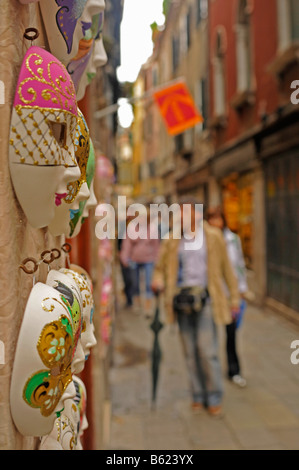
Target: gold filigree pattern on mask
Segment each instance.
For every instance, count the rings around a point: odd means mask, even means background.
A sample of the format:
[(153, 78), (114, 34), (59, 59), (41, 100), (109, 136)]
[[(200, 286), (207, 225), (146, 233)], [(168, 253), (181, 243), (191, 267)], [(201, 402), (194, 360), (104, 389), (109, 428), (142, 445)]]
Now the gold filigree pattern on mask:
[(38, 371), (27, 380), (23, 390), (23, 400), (30, 406), (34, 408), (39, 408), (42, 415), (46, 417), (50, 416), (54, 411), (67, 387), (72, 380), (71, 366), (74, 346), (73, 331), (70, 323), (67, 317), (62, 315), (59, 319), (45, 325), (41, 332), (37, 345), (37, 350), (41, 360), (48, 369)]
[(91, 290), (89, 285), (87, 281), (78, 273), (70, 269), (62, 269), (61, 272), (70, 276), (75, 282), (79, 288), (82, 296), (83, 302), (83, 308), (86, 308), (86, 306), (93, 305), (93, 298)]
[[(61, 294), (59, 299), (54, 297), (50, 298), (45, 298), (42, 302), (42, 306), (43, 310), (47, 312), (52, 312), (56, 306), (52, 302), (59, 304), (65, 311), (71, 323), (74, 334), (74, 347), (73, 354), (74, 354), (81, 334), (82, 328), (82, 315), (80, 306), (79, 301), (72, 291), (69, 289), (73, 296), (73, 304), (71, 305), (64, 295)], [(50, 302), (50, 306), (47, 306), (46, 302)]]
[[(77, 117), (68, 112), (49, 109), (27, 108), (18, 107), (13, 110), (12, 124), (10, 135), (10, 144), (14, 149), (16, 157), (16, 162), (32, 165), (51, 166), (77, 166), (77, 162), (74, 155), (75, 135), (75, 131), (77, 124)], [(53, 134), (52, 125), (53, 122), (66, 126), (66, 143), (60, 145)]]
[[(34, 52), (28, 55), (25, 62), (25, 66), (30, 75), (20, 82), (17, 92), (22, 105), (26, 106), (37, 105), (42, 109), (44, 102), (52, 102), (51, 108), (57, 108), (77, 114), (74, 85), (65, 67), (58, 61), (54, 60), (47, 62), (38, 52)], [(28, 99), (24, 98), (26, 93), (32, 96)], [(52, 72), (55, 67), (55, 73)], [(58, 67), (59, 73), (57, 71)]]
[(82, 185), (82, 184), (86, 182), (86, 171), (88, 159), (90, 151), (90, 141), (89, 130), (87, 124), (81, 111), (78, 109), (78, 122), (75, 133), (75, 139), (74, 143), (75, 155), (77, 162), (81, 172), (81, 175), (78, 181), (70, 182), (67, 187), (68, 194), (64, 200), (66, 203), (71, 204), (75, 199)]
[[(55, 424), (55, 425), (57, 429), (57, 440), (65, 450), (73, 450), (76, 448), (77, 444), (77, 440), (78, 438), (77, 433), (75, 427), (69, 418), (64, 414), (63, 414), (58, 418), (56, 419)], [(65, 444), (66, 437), (69, 433), (70, 435), (68, 444), (66, 449), (66, 442)]]

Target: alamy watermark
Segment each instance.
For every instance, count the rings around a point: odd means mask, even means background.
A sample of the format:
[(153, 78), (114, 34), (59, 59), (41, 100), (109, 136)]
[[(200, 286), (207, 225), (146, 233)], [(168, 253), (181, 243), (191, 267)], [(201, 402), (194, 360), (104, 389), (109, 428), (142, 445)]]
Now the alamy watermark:
[(6, 104), (5, 103), (5, 87), (4, 82), (0, 80), (0, 105)]
[(295, 350), (291, 353), (290, 360), (293, 365), (298, 365), (299, 363), (299, 340), (295, 340), (291, 342), (290, 348)]
[(140, 239), (169, 239), (171, 231), (171, 237), (175, 239), (185, 239), (185, 250), (196, 250), (201, 248), (203, 243), (203, 204), (194, 204), (192, 209), (192, 203), (179, 204), (175, 203), (168, 205), (166, 203), (156, 204), (150, 204), (148, 207), (139, 203), (133, 203), (127, 207), (127, 201), (126, 196), (118, 196), (116, 211), (113, 205), (104, 202), (96, 207), (95, 216), (102, 218), (96, 224), (95, 231), (97, 238), (101, 240), (106, 239), (124, 239), (128, 237), (133, 240)]
[(299, 80), (294, 80), (291, 84), (291, 89), (293, 89), (295, 90), (291, 95), (290, 99), (292, 104), (297, 105), (299, 104)]
[(5, 363), (5, 347), (4, 342), (0, 340), (0, 365), (4, 365)]

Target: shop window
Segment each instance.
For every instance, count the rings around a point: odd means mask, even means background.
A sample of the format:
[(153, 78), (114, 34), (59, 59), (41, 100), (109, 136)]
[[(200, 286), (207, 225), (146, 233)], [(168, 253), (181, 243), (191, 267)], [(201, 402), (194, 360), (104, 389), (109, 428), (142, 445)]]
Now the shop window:
[(273, 298), (299, 312), (299, 292), (298, 288), (299, 270), (299, 252), (298, 248), (299, 228), (299, 183), (298, 179), (299, 173), (299, 163), (296, 149), (272, 158), (265, 162), (265, 175), (266, 224), (267, 268), (267, 293), (269, 297)]
[(248, 174), (243, 176), (236, 175), (232, 175), (227, 179), (222, 182), (222, 192), (223, 208), (226, 218), (228, 226), (231, 230), (239, 235), (241, 240), (244, 257), (247, 268), (252, 269), (252, 261), (253, 226), (252, 222), (253, 210), (253, 188), (252, 175)]

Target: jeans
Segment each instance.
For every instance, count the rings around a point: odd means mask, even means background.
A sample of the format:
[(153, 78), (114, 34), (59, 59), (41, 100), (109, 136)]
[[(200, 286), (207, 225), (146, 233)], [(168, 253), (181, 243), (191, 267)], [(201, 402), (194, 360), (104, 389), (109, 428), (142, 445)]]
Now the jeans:
[(130, 267), (131, 266), (126, 267), (121, 264), (121, 268), (124, 284), (124, 292), (126, 297), (127, 305), (127, 306), (131, 306), (133, 303), (133, 297), (135, 290), (135, 279), (134, 268)]
[(240, 306), (240, 311), (239, 318), (235, 321), (228, 325), (226, 325), (226, 346), (228, 369), (228, 377), (231, 378), (235, 375), (240, 375), (240, 363), (238, 357), (236, 343), (236, 334), (238, 327), (241, 323), (246, 307), (246, 303), (243, 299)]
[(201, 310), (193, 313), (189, 315), (180, 313), (178, 316), (178, 321), (182, 343), (187, 365), (191, 387), (193, 402), (200, 403), (206, 406), (216, 406), (220, 404), (222, 399), (223, 393), (222, 374), (220, 362), (218, 355), (218, 347), (217, 332), (215, 324), (213, 320), (212, 309), (209, 300)]
[(136, 295), (140, 296), (140, 279), (141, 271), (144, 270), (145, 272), (145, 286), (146, 290), (145, 294), (146, 298), (150, 298), (154, 295), (153, 294), (151, 287), (152, 274), (153, 272), (154, 264), (153, 262), (150, 262), (146, 263), (136, 263), (135, 274), (136, 277), (135, 290)]

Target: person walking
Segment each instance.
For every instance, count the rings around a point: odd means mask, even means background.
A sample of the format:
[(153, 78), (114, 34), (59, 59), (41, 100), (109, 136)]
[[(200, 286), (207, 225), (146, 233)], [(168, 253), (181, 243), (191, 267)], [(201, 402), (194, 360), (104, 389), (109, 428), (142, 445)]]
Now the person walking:
[[(125, 308), (131, 308), (133, 305), (133, 301), (135, 290), (135, 281), (136, 277), (135, 270), (135, 264), (128, 260), (125, 261), (124, 265), (121, 258), (122, 245), (124, 240), (122, 237), (123, 233), (122, 232), (118, 238), (118, 253), (119, 259), (122, 275), (124, 286), (124, 292), (126, 299), (126, 303)], [(132, 217), (127, 217), (125, 223), (126, 224), (122, 224), (125, 230), (129, 223), (132, 219)]]
[[(202, 217), (201, 213), (196, 210), (196, 202), (192, 199), (180, 202), (182, 239), (177, 239), (173, 236), (162, 241), (157, 262), (155, 266), (153, 275), (152, 288), (155, 293), (164, 292), (165, 309), (168, 322), (178, 322), (180, 334), (190, 380), (192, 399), (192, 410), (197, 411), (207, 408), (211, 416), (222, 416), (222, 401), (223, 395), (222, 372), (218, 354), (217, 325), (228, 324), (232, 323), (232, 311), (235, 315), (239, 309), (239, 299), (238, 284), (228, 257), (224, 239), (220, 230), (209, 225)], [(229, 300), (223, 291), (223, 283), (224, 279), (231, 294)], [(198, 233), (202, 230), (202, 244), (193, 245)], [(189, 243), (193, 243), (192, 249)]]
[(227, 374), (229, 379), (234, 383), (240, 387), (245, 387), (247, 383), (245, 378), (241, 374), (241, 370), (240, 363), (237, 351), (236, 338), (237, 329), (246, 308), (246, 303), (245, 299), (248, 294), (248, 288), (246, 276), (246, 269), (240, 237), (228, 228), (225, 216), (223, 210), (219, 207), (215, 208), (212, 208), (207, 211), (207, 220), (211, 226), (217, 227), (222, 230), (226, 244), (228, 255), (234, 270), (236, 276), (238, 280), (239, 290), (241, 297), (240, 310), (238, 315), (233, 317), (232, 322), (226, 326), (226, 347), (228, 370)]
[(125, 267), (134, 266), (134, 274), (135, 278), (134, 287), (134, 296), (133, 300), (134, 306), (138, 311), (142, 308), (141, 287), (141, 274), (144, 273), (145, 279), (145, 301), (144, 306), (146, 315), (151, 313), (153, 306), (152, 302), (153, 298), (153, 293), (151, 287), (152, 274), (155, 260), (156, 261), (160, 244), (160, 241), (158, 237), (153, 236), (150, 221), (150, 213), (148, 209), (146, 223), (143, 224), (139, 231), (138, 237), (133, 239), (128, 236), (123, 240), (120, 253), (120, 258), (121, 264)]

